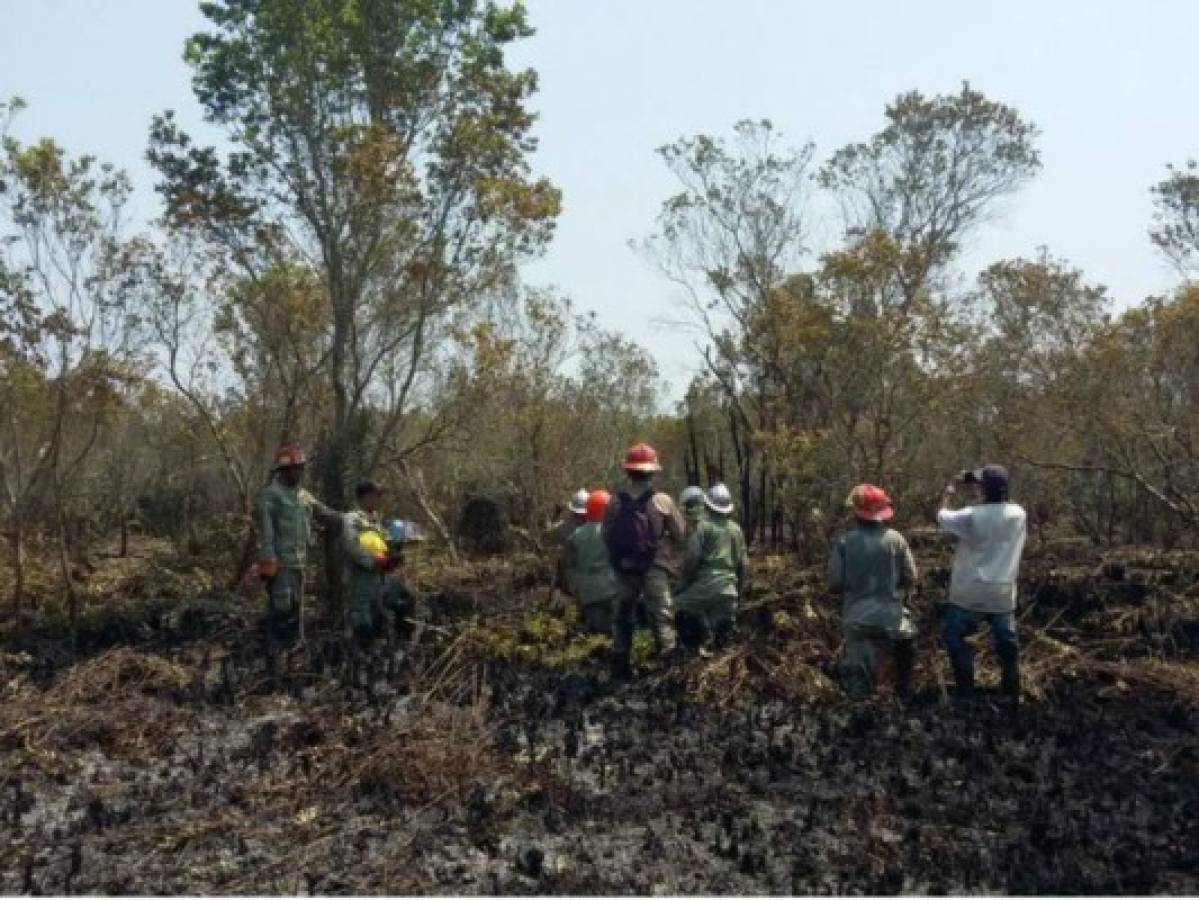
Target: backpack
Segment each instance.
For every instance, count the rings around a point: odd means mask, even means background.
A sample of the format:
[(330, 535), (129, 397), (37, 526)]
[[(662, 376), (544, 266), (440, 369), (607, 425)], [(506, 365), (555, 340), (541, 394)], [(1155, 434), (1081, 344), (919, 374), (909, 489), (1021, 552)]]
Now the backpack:
[(648, 491), (637, 500), (622, 492), (619, 496), (620, 507), (608, 530), (607, 541), (612, 568), (619, 574), (639, 576), (648, 573), (654, 563), (662, 536), (663, 524), (650, 514), (648, 507), (654, 496), (653, 491)]

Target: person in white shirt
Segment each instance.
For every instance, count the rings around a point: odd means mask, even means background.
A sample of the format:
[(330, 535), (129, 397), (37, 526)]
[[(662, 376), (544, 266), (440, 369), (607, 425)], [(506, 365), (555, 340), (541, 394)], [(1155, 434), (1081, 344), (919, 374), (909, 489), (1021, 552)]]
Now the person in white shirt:
[(960, 482), (981, 488), (983, 503), (956, 510), (948, 508), (955, 493), (955, 484), (947, 485), (937, 517), (939, 527), (957, 538), (948, 599), (942, 614), (941, 629), (954, 674), (959, 699), (971, 699), (974, 689), (973, 651), (965, 639), (984, 621), (990, 626), (994, 646), (1001, 666), (1003, 691), (1014, 704), (1019, 700), (1019, 648), (1015, 617), (1018, 572), (1026, 535), (1026, 510), (1009, 501), (1009, 475), (1002, 466), (990, 465), (962, 474)]

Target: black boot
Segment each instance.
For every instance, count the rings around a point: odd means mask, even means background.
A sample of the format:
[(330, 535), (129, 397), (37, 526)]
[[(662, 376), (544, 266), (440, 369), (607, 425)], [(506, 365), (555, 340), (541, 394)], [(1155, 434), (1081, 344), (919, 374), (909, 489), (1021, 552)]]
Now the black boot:
[(630, 658), (627, 654), (618, 654), (613, 656), (611, 667), (611, 677), (614, 682), (626, 682), (632, 680), (633, 674)]
[(955, 682), (955, 700), (961, 703), (968, 703), (974, 699), (974, 674), (972, 658), (967, 657), (963, 659), (952, 659), (952, 665)]
[(915, 650), (914, 641), (906, 640), (895, 642), (894, 650), (897, 684), (896, 688), (899, 699), (905, 704), (909, 703), (912, 698), (912, 682), (915, 658)]
[(1011, 705), (1015, 706), (1019, 705), (1020, 691), (1019, 654), (1018, 646), (1012, 645), (1003, 645), (998, 650), (998, 655), (1001, 668), (1001, 686), (1004, 695)]

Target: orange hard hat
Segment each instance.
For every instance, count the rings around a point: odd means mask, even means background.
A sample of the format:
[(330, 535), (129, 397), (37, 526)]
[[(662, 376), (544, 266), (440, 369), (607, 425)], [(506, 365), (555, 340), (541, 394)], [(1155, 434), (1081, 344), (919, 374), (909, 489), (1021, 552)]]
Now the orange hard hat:
[(292, 443), (281, 445), (277, 451), (275, 457), (275, 464), (274, 468), (277, 469), (306, 465), (307, 461), (304, 453), (298, 444)]
[(662, 471), (656, 450), (651, 446), (645, 443), (639, 443), (630, 447), (626, 453), (623, 468), (629, 472), (645, 472), (650, 473)]
[(857, 486), (851, 491), (848, 501), (853, 510), (854, 516), (860, 520), (872, 522), (884, 522), (889, 520), (894, 516), (890, 498), (884, 490), (872, 484), (862, 484)]
[(586, 507), (586, 517), (588, 522), (600, 522), (603, 520), (605, 513), (610, 501), (610, 494), (604, 490), (597, 490), (590, 493), (587, 500)]

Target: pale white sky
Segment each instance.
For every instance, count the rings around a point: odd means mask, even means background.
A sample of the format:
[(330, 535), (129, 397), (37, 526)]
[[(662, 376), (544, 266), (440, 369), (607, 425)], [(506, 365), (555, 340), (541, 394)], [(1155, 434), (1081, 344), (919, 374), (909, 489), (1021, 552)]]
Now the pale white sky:
[[(650, 233), (659, 205), (675, 188), (652, 150), (682, 134), (727, 132), (737, 119), (767, 117), (796, 142), (813, 139), (821, 160), (846, 142), (864, 139), (881, 126), (883, 105), (901, 91), (951, 92), (965, 79), (989, 96), (1015, 106), (1042, 129), (1043, 171), (972, 244), (962, 262), (967, 274), (998, 258), (1032, 254), (1042, 243), (1109, 287), (1120, 306), (1168, 289), (1176, 279), (1145, 237), (1152, 209), (1147, 188), (1163, 176), (1166, 164), (1199, 155), (1199, 71), (1194, 58), (1194, 36), (1199, 33), (1199, 3), (1181, 0), (1136, 3), (1092, 0), (1017, 0), (986, 4), (946, 0), (809, 2), (798, 0), (532, 0), (527, 4), (538, 34), (513, 52), (513, 61), (540, 71), (537, 169), (561, 186), (566, 198), (557, 238), (547, 257), (527, 269), (528, 281), (557, 286), (609, 326), (625, 330), (654, 352), (677, 397), (699, 362), (690, 334), (660, 323), (682, 315), (670, 286), (626, 246)], [(183, 38), (204, 24), (192, 0), (0, 0), (0, 95), (21, 94), (32, 104), (15, 129), (22, 139), (50, 134), (75, 152), (88, 151), (128, 169), (139, 185), (137, 214), (148, 219), (156, 210), (150, 171), (143, 160), (149, 117), (172, 107), (189, 126), (199, 121), (181, 51)]]

